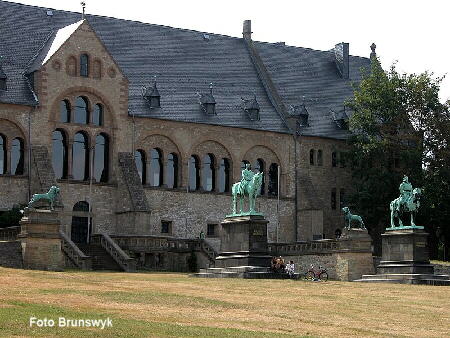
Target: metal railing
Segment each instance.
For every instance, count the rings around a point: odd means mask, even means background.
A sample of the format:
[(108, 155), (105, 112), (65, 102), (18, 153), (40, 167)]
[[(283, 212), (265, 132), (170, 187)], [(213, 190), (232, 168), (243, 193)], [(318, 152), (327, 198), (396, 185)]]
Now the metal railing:
[(109, 254), (125, 272), (136, 272), (136, 267), (137, 263), (136, 260), (128, 256), (121, 248), (108, 234), (103, 233), (101, 234), (97, 234), (92, 236), (91, 244), (100, 244)]
[(77, 267), (83, 270), (92, 270), (92, 257), (85, 255), (78, 247), (64, 232), (60, 230), (60, 235), (62, 240), (62, 244), (61, 242), (63, 252), (68, 256)]
[(12, 241), (17, 240), (19, 234), (21, 230), (21, 226), (11, 226), (13, 227), (1, 228), (0, 229), (0, 241)]

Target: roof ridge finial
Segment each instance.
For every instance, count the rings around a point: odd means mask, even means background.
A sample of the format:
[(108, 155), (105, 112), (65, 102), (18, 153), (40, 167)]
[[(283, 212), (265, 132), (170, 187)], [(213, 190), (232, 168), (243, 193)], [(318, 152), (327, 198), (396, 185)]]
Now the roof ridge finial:
[(211, 82), (209, 86), (210, 90), (210, 94), (213, 95), (213, 83)]
[(81, 1), (80, 3), (82, 7), (82, 20), (86, 19), (85, 18), (85, 9), (86, 5), (85, 1)]
[(375, 57), (376, 57), (376, 45), (377, 44), (373, 43), (370, 45), (371, 51), (370, 57), (371, 59)]
[(154, 75), (154, 88), (156, 88), (157, 80), (157, 75)]

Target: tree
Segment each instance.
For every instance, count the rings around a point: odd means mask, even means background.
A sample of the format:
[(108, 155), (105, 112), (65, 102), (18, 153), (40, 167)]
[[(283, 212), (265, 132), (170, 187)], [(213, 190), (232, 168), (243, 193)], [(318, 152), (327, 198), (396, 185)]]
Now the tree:
[(412, 74), (400, 74), (393, 64), (388, 71), (383, 70), (378, 59), (374, 56), (371, 60), (370, 72), (364, 71), (362, 81), (354, 87), (354, 97), (345, 103), (353, 112), (348, 124), (353, 135), (349, 138), (350, 152), (355, 192), (349, 199), (353, 205), (366, 219), (375, 247), (375, 253), (381, 254), (381, 234), (389, 223), (389, 203), (399, 195), (398, 187), (404, 174), (408, 175), (414, 186), (423, 187), (425, 192), (417, 224), (423, 224), (431, 234), (430, 238), (436, 248), (435, 233), (438, 226), (442, 229), (450, 240), (450, 230), (444, 222), (450, 211), (442, 205), (444, 196), (448, 191), (450, 179), (448, 170), (449, 160), (448, 145), (450, 141), (449, 104), (439, 102), (439, 91), (442, 78), (434, 77), (432, 73)]

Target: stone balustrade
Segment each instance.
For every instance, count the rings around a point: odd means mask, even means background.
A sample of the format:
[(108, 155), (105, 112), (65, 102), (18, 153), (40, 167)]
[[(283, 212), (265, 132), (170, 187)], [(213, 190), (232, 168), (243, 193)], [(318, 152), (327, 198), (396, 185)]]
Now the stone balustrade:
[(103, 233), (101, 234), (97, 234), (92, 236), (92, 244), (100, 244), (123, 269), (127, 272), (136, 272), (136, 267), (137, 263), (136, 260), (128, 256), (121, 248), (108, 234)]
[(92, 270), (92, 257), (85, 255), (71, 239), (62, 231), (60, 231), (60, 235), (62, 240), (61, 247), (64, 252), (71, 260), (77, 267), (83, 270)]
[(21, 230), (21, 227), (19, 226), (11, 226), (13, 227), (1, 228), (0, 229), (0, 241), (12, 241), (17, 240), (19, 234)]

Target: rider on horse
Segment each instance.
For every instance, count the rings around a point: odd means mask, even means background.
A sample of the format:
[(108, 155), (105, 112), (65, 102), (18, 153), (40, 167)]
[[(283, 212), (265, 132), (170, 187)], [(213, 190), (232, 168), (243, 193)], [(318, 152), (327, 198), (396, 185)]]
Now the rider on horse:
[(401, 211), (400, 210), (401, 205), (406, 205), (409, 200), (411, 199), (412, 195), (412, 189), (413, 191), (412, 185), (409, 181), (407, 176), (405, 175), (402, 182), (399, 187), (400, 195), (400, 203), (398, 203), (397, 207), (397, 211)]
[(242, 195), (244, 195), (244, 193), (246, 190), (246, 188), (250, 182), (251, 182), (254, 175), (254, 173), (251, 169), (251, 165), (248, 163), (246, 163), (245, 167), (242, 171), (242, 177), (241, 182), (239, 188), (241, 196)]

